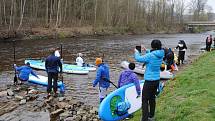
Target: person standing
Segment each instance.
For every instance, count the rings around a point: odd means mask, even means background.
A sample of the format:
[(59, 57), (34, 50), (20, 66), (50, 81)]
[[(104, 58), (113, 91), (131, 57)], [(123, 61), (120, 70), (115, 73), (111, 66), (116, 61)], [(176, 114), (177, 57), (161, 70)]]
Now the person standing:
[(211, 46), (212, 42), (212, 35), (210, 35), (210, 36), (206, 38), (206, 51), (210, 51)]
[(121, 86), (127, 85), (131, 83), (134, 83), (135, 87), (136, 87), (137, 97), (139, 97), (141, 93), (139, 80), (138, 80), (137, 76), (133, 71), (135, 68), (135, 64), (133, 63), (129, 63), (129, 69), (124, 70), (120, 75), (118, 82), (118, 88), (123, 87)]
[(178, 44), (175, 49), (179, 49), (178, 56), (178, 65), (183, 64), (185, 55), (185, 51), (187, 50), (186, 42), (185, 44), (184, 40), (179, 40)]
[(23, 66), (17, 67), (15, 63), (14, 66), (14, 67), (18, 73), (18, 79), (22, 82), (19, 84), (22, 84), (27, 81), (29, 80), (29, 75), (31, 74), (36, 77), (39, 78), (35, 72), (34, 72), (30, 66), (30, 63), (28, 62)]
[(106, 97), (107, 93), (107, 89), (108, 89), (110, 85), (109, 81), (110, 82), (109, 70), (109, 66), (107, 64), (103, 63), (101, 58), (96, 58), (95, 65), (98, 66), (97, 72), (96, 74), (96, 78), (93, 82), (93, 87), (95, 87), (98, 83), (99, 85), (99, 92), (100, 104), (105, 97)]
[(214, 42), (214, 48), (215, 46), (215, 36), (213, 40)]
[[(55, 96), (57, 96), (57, 85), (58, 75), (59, 71), (61, 75), (62, 71), (62, 64), (60, 58), (55, 56), (55, 52), (52, 48), (51, 51), (52, 51), (51, 55), (50, 55), (46, 58), (45, 65), (46, 70), (48, 75), (48, 83), (47, 90), (48, 96), (49, 98), (52, 88), (53, 87), (54, 95)], [(53, 86), (52, 85), (52, 78), (53, 80)], [(59, 70), (60, 67), (60, 72)]]
[(147, 121), (154, 118), (155, 108), (156, 104), (155, 97), (156, 99), (157, 90), (159, 86), (160, 76), (160, 66), (161, 66), (164, 55), (164, 51), (161, 47), (162, 45), (160, 40), (154, 40), (151, 42), (151, 46), (152, 50), (151, 49), (150, 53), (146, 53), (145, 55), (141, 56), (141, 55), (135, 48), (135, 52), (134, 56), (136, 61), (140, 62), (145, 63), (146, 67), (145, 73), (144, 74), (144, 78), (145, 82), (142, 90), (142, 121)]

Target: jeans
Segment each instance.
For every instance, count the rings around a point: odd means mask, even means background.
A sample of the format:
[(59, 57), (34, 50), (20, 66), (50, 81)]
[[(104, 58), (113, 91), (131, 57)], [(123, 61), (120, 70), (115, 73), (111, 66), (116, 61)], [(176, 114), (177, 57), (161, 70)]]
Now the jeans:
[[(52, 86), (55, 94), (57, 91), (57, 83), (58, 77), (58, 73), (49, 72), (48, 75), (48, 80), (47, 93), (50, 93), (52, 89)], [(52, 83), (52, 79), (53, 81), (53, 86)]]

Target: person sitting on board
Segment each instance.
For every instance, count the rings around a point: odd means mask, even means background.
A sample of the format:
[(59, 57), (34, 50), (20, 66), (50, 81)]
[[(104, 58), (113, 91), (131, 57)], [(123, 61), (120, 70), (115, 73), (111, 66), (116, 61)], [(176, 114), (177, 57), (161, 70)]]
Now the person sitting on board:
[(178, 65), (183, 64), (185, 55), (185, 50), (186, 52), (187, 48), (186, 44), (184, 40), (179, 40), (178, 44), (175, 49), (179, 49), (178, 56)]
[[(53, 49), (50, 50), (52, 51), (51, 55), (50, 55), (46, 58), (45, 65), (46, 71), (48, 75), (48, 83), (47, 90), (48, 96), (47, 96), (48, 98), (51, 94), (50, 95), (52, 88), (53, 87), (54, 93), (55, 98), (57, 95), (57, 84), (59, 69), (60, 67), (60, 75), (61, 77), (62, 69), (62, 64), (60, 58), (55, 56), (55, 50)], [(53, 80), (53, 86), (52, 85), (52, 78)]]
[(141, 93), (139, 80), (137, 76), (133, 71), (135, 68), (135, 64), (133, 63), (129, 63), (129, 69), (124, 70), (120, 75), (118, 82), (118, 88), (123, 87), (121, 86), (127, 85), (131, 83), (134, 83), (135, 87), (136, 87), (137, 97), (139, 97)]
[(100, 104), (105, 97), (106, 97), (107, 93), (107, 89), (109, 88), (110, 84), (109, 68), (109, 66), (107, 64), (103, 63), (101, 58), (96, 58), (95, 65), (98, 66), (97, 72), (96, 74), (96, 78), (93, 82), (93, 87), (95, 87), (98, 83), (99, 85), (99, 92)]
[(23, 82), (25, 82), (29, 80), (29, 75), (31, 74), (36, 77), (39, 78), (35, 72), (34, 72), (30, 66), (30, 63), (28, 62), (23, 66), (17, 67), (15, 63), (14, 66), (14, 67), (18, 73), (18, 79), (22, 82), (19, 84), (23, 84)]
[(85, 66), (84, 65), (84, 61), (82, 57), (84, 55), (82, 53), (78, 53), (77, 56), (76, 60), (76, 64), (81, 67)]
[(164, 55), (164, 51), (161, 47), (162, 45), (160, 40), (153, 40), (151, 43), (151, 47), (152, 49), (150, 53), (146, 53), (145, 55), (141, 56), (141, 55), (135, 48), (134, 52), (135, 50), (134, 56), (136, 61), (139, 62), (145, 63), (146, 67), (146, 69), (144, 75), (144, 80), (145, 80), (142, 93), (142, 121), (148, 121), (148, 119), (152, 119), (154, 118), (155, 108), (156, 103), (155, 100), (157, 92), (158, 86), (159, 88), (160, 74), (160, 66), (162, 63), (162, 62)]

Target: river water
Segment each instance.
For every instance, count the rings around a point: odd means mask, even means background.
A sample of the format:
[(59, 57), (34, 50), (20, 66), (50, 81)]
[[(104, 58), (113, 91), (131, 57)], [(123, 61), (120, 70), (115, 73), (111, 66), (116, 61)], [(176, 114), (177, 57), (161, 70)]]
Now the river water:
[[(102, 57), (104, 54), (104, 60), (109, 64), (110, 68), (110, 76), (112, 81), (116, 84), (120, 73), (123, 70), (120, 66), (121, 61), (126, 60), (132, 60), (133, 51), (136, 45), (143, 44), (146, 48), (150, 48), (150, 44), (152, 39), (161, 39), (163, 46), (168, 47), (175, 48), (179, 40), (185, 40), (188, 48), (186, 55), (187, 61), (191, 55), (198, 55), (201, 47), (204, 46), (206, 34), (152, 34), (150, 35), (123, 36), (99, 37), (70, 38), (59, 40), (52, 39), (48, 40), (16, 40), (16, 64), (19, 65), (25, 64), (24, 63), (25, 58), (41, 58), (49, 56), (49, 48), (54, 47), (60, 46), (61, 42), (63, 45), (63, 56), (64, 60), (69, 62), (74, 63), (76, 56), (76, 54), (80, 52), (84, 54), (84, 58), (87, 63), (94, 63), (96, 57)], [(91, 72), (87, 75), (63, 74), (65, 83), (67, 87), (66, 96), (70, 96), (77, 100), (94, 106), (98, 106), (98, 93), (97, 88), (92, 88), (92, 80), (94, 80), (96, 72)], [(13, 48), (13, 44), (10, 40), (0, 41), (0, 56), (1, 60), (0, 65), (0, 89), (5, 87), (5, 85), (13, 83), (13, 78), (14, 74), (12, 66), (14, 62)], [(36, 70), (37, 73), (46, 76), (46, 73), (43, 71)], [(109, 91), (115, 90), (112, 85)], [(139, 76), (139, 80), (143, 78), (142, 76)]]

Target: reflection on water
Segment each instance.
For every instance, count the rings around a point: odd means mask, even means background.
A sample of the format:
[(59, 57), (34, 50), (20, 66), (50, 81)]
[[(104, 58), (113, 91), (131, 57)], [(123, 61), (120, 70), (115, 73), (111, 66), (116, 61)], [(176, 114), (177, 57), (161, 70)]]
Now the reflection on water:
[[(64, 60), (73, 63), (76, 57), (76, 54), (80, 52), (84, 54), (84, 58), (87, 63), (94, 63), (96, 57), (104, 57), (105, 61), (110, 65), (110, 71), (111, 79), (116, 85), (120, 73), (122, 70), (120, 66), (121, 61), (126, 60), (132, 60), (133, 50), (136, 45), (143, 45), (147, 48), (150, 48), (150, 44), (152, 39), (161, 39), (163, 46), (168, 47), (175, 48), (178, 42), (178, 40), (183, 39), (187, 43), (188, 49), (186, 55), (195, 55), (199, 53), (199, 48), (204, 44), (206, 35), (202, 34), (170, 34), (172, 35), (164, 34), (156, 34), (154, 35), (128, 36), (107, 37), (87, 38), (72, 38), (60, 40), (17, 40), (16, 45), (16, 62), (19, 66), (23, 64), (25, 58), (38, 58), (47, 57), (49, 54), (49, 48), (60, 46), (61, 42), (63, 45), (63, 56)], [(84, 75), (64, 74), (64, 82), (66, 83), (67, 89), (66, 96), (71, 96), (76, 99), (95, 106), (98, 105), (98, 91), (92, 87), (92, 80), (95, 79), (95, 72), (91, 72), (87, 75)], [(1, 60), (0, 65), (0, 83), (5, 84), (12, 83), (13, 75), (13, 70), (12, 65), (14, 62), (13, 57), (13, 46), (11, 41), (0, 41), (0, 56)], [(46, 73), (43, 71), (36, 71), (40, 74), (46, 76)], [(114, 90), (113, 85), (110, 90)], [(142, 79), (141, 75), (138, 79)]]

